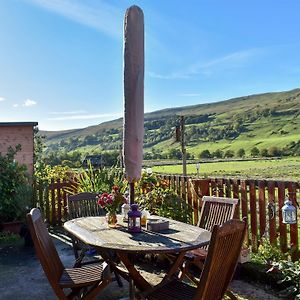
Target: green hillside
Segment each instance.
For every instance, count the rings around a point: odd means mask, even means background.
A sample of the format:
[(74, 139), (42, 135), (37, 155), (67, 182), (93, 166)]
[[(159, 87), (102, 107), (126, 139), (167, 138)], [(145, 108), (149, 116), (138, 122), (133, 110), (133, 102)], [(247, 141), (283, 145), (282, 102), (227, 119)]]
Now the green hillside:
[[(180, 114), (185, 116), (187, 149), (188, 153), (197, 157), (201, 151), (208, 148), (211, 153), (218, 149), (224, 151), (231, 150), (235, 152), (242, 147), (246, 152), (246, 156), (250, 154), (251, 148), (256, 147), (260, 150), (272, 147), (282, 148), (295, 146), (292, 142), (300, 142), (300, 89), (295, 89), (290, 91), (252, 95), (213, 103), (165, 109), (145, 114), (145, 135), (144, 142), (145, 158), (164, 158), (173, 149), (179, 148), (179, 144), (174, 142), (175, 127), (178, 123)], [(122, 118), (81, 129), (52, 132), (40, 132), (46, 136), (47, 150), (63, 150), (70, 151), (77, 150), (88, 152), (107, 150), (107, 151), (120, 149), (122, 142)]]

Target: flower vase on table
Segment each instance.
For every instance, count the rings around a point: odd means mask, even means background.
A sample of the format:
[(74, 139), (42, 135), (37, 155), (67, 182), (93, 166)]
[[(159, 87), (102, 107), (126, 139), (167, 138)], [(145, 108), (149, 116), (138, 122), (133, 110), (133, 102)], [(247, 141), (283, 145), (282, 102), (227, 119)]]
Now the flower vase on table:
[(109, 212), (106, 214), (106, 218), (108, 226), (108, 227), (113, 228), (115, 228), (117, 224), (117, 214), (114, 212)]
[(113, 186), (112, 191), (110, 194), (106, 193), (103, 193), (97, 196), (98, 201), (98, 205), (99, 205), (107, 211), (106, 218), (108, 226), (108, 227), (112, 228), (116, 227), (117, 223), (117, 212), (119, 209), (121, 204), (126, 202), (126, 200), (124, 196), (120, 193), (119, 188), (118, 186)]

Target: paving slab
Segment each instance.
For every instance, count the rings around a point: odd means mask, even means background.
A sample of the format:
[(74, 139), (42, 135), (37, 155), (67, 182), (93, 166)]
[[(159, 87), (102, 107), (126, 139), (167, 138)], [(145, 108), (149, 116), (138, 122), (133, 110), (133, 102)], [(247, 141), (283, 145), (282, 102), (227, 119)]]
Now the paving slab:
[[(25, 247), (24, 242), (21, 240), (13, 245), (0, 245), (0, 300), (34, 300), (36, 299), (51, 300), (57, 299), (45, 275), (37, 258), (33, 247)], [(265, 300), (275, 300), (279, 298), (267, 293), (257, 286), (237, 280), (235, 280), (231, 283), (232, 291), (242, 297), (238, 299)], [(70, 241), (62, 234), (54, 234), (53, 239), (56, 247), (63, 263), (67, 267), (72, 267), (74, 260), (74, 255)], [(112, 282), (95, 300), (128, 300), (128, 283), (123, 279), (124, 288), (120, 288), (116, 282)], [(154, 284), (158, 283), (164, 274), (157, 271), (154, 272), (149, 269), (145, 271), (140, 270), (147, 280)]]

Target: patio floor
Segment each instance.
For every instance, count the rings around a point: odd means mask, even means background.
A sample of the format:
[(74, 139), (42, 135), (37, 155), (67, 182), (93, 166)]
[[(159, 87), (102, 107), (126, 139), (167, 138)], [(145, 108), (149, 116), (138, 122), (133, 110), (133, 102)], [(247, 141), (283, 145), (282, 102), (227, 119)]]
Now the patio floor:
[[(22, 240), (12, 245), (0, 245), (0, 299), (11, 300), (21, 299), (24, 300), (31, 300), (36, 299), (51, 300), (56, 299), (55, 295), (45, 276), (38, 260), (32, 247), (24, 247)], [(239, 296), (239, 299), (254, 299), (275, 300), (279, 298), (265, 292), (262, 288), (246, 282), (238, 280), (234, 280), (231, 284), (232, 291)], [(53, 237), (56, 247), (63, 262), (66, 267), (72, 267), (74, 260), (73, 252), (69, 241), (62, 235), (55, 233)], [(115, 281), (107, 287), (97, 298), (97, 300), (107, 300), (128, 299), (128, 283), (123, 279), (124, 288), (120, 288)], [(141, 271), (145, 277), (151, 282), (159, 281), (158, 277), (164, 276), (158, 272), (153, 273), (153, 270), (147, 272)]]

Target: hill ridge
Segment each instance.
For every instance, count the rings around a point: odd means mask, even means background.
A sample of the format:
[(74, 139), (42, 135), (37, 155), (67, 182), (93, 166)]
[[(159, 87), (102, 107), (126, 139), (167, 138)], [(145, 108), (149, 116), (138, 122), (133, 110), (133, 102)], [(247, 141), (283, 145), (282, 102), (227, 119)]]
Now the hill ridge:
[[(300, 111), (300, 87), (289, 91), (277, 92), (269, 92), (237, 97), (221, 101), (163, 109), (151, 112), (145, 114), (145, 135), (144, 148), (146, 152), (153, 147), (165, 151), (166, 147), (173, 148), (179, 147), (172, 142), (174, 128), (178, 122), (178, 116), (183, 114), (186, 118), (186, 133), (188, 146), (191, 152), (195, 152), (199, 150), (198, 144), (205, 145), (214, 149), (217, 143), (225, 149), (232, 146), (237, 140), (243, 146), (249, 149), (248, 140), (253, 147), (256, 143), (262, 147), (268, 145), (267, 140), (272, 144), (284, 146), (293, 140), (290, 136), (300, 136), (300, 123), (299, 119)], [(47, 137), (46, 142), (49, 151), (63, 149), (70, 151), (77, 149), (81, 149), (88, 152), (89, 147), (99, 145), (100, 150), (115, 150), (120, 148), (122, 141), (122, 129), (123, 117), (84, 128), (50, 132), (40, 131)]]

